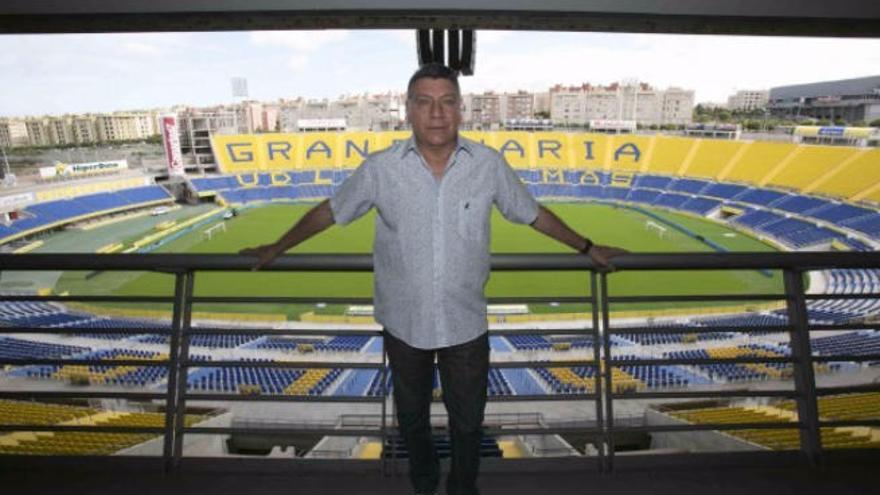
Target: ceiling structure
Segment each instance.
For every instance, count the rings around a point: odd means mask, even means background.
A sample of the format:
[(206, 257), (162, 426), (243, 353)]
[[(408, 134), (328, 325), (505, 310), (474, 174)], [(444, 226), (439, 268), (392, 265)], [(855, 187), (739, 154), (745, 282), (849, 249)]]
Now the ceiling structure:
[(430, 2), (414, 0), (131, 0), (4, 0), (0, 5), (0, 34), (31, 33), (260, 30), (318, 29), (472, 29), (578, 31), (796, 36), (880, 37), (880, 2), (869, 0), (788, 0), (784, 2), (767, 0), (437, 0)]

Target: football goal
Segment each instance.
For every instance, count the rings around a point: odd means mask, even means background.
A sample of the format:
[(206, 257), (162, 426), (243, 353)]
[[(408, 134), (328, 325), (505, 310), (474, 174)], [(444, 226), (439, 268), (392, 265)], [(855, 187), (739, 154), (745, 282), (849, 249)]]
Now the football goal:
[(660, 238), (665, 238), (667, 232), (667, 228), (651, 220), (646, 220), (644, 226), (646, 231), (655, 231)]
[(219, 222), (206, 229), (202, 233), (204, 238), (208, 240), (212, 239), (214, 235), (219, 235), (219, 233), (226, 233), (226, 224), (223, 222)]

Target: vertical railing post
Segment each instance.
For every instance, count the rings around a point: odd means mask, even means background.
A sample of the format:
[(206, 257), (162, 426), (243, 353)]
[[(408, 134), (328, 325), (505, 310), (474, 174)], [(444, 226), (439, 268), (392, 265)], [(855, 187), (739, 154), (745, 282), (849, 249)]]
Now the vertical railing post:
[(784, 269), (784, 282), (790, 333), (790, 344), (793, 360), (793, 373), (795, 385), (798, 419), (801, 426), (800, 433), (801, 450), (805, 455), (810, 466), (816, 466), (820, 460), (822, 450), (821, 445), (815, 377), (814, 373), (807, 311), (804, 293), (803, 272), (795, 269)]
[(189, 368), (186, 363), (189, 359), (189, 349), (192, 309), (195, 273), (189, 270), (186, 274), (186, 281), (184, 290), (183, 309), (178, 341), (176, 393), (175, 410), (175, 429), (172, 462), (175, 469), (180, 467), (183, 456), (183, 446), (186, 410), (187, 377)]
[(175, 277), (175, 286), (169, 348), (169, 357), (165, 407), (165, 428), (163, 450), (164, 469), (167, 474), (175, 464), (173, 460), (176, 429), (175, 415), (177, 410), (179, 368), (179, 360), (178, 353), (181, 329), (183, 328), (183, 315), (187, 300), (186, 293), (187, 281), (189, 277), (187, 272), (176, 272)]
[(611, 336), (609, 332), (610, 326), (610, 312), (608, 298), (607, 272), (602, 272), (600, 276), (601, 308), (602, 324), (600, 330), (603, 351), (600, 369), (604, 379), (604, 385), (602, 393), (605, 406), (605, 420), (603, 429), (604, 443), (603, 447), (607, 449), (605, 461), (605, 473), (613, 471), (614, 453), (614, 427), (613, 404), (613, 384), (612, 380), (613, 370), (611, 366)]
[(590, 270), (590, 292), (592, 324), (594, 380), (596, 426), (602, 432), (597, 436), (598, 468), (600, 472), (606, 471), (606, 453), (605, 424), (603, 410), (603, 391), (601, 371), (601, 366), (600, 347), (602, 343), (600, 336), (600, 313), (597, 277), (595, 270)]
[(382, 397), (381, 408), (381, 421), (380, 425), (381, 437), (381, 469), (383, 477), (388, 475), (386, 462), (388, 462), (387, 455), (385, 451), (386, 442), (391, 443), (391, 453), (392, 457), (391, 461), (393, 462), (394, 449), (393, 438), (389, 441), (387, 425), (387, 400), (388, 396), (387, 385), (387, 370), (388, 366), (386, 352), (386, 345), (387, 343), (386, 332), (383, 332), (382, 339), (382, 366), (380, 370), (380, 374), (381, 384), (380, 388)]

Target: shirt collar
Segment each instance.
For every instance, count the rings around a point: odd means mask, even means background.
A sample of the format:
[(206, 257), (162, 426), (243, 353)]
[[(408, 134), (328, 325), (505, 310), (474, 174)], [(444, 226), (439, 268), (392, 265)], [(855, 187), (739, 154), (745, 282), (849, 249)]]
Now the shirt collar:
[[(458, 134), (456, 147), (453, 153), (457, 153), (462, 150), (466, 151), (468, 154), (473, 155), (472, 142)], [(410, 138), (405, 141), (401, 153), (401, 158), (407, 155), (411, 151), (418, 153), (418, 150), (414, 136), (410, 136)]]

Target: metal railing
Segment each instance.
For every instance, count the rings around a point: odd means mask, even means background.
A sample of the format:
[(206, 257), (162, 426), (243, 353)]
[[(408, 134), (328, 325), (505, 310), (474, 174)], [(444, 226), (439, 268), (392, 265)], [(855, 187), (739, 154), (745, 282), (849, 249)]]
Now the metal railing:
[[(820, 420), (816, 398), (825, 395), (856, 391), (880, 391), (880, 384), (817, 388), (812, 364), (833, 361), (880, 361), (880, 355), (813, 356), (810, 344), (810, 331), (845, 331), (880, 328), (877, 324), (812, 325), (807, 318), (806, 301), (818, 299), (874, 299), (880, 294), (806, 294), (803, 282), (805, 271), (828, 269), (880, 268), (880, 253), (790, 253), (632, 254), (615, 261), (615, 271), (724, 270), (781, 270), (785, 288), (781, 294), (645, 295), (611, 295), (608, 281), (615, 273), (597, 269), (584, 256), (557, 254), (492, 255), (492, 271), (582, 271), (589, 296), (489, 298), (489, 303), (574, 303), (588, 305), (591, 324), (588, 328), (560, 329), (491, 330), (492, 335), (590, 335), (593, 343), (593, 359), (545, 362), (524, 360), (492, 362), (494, 368), (533, 368), (549, 366), (582, 366), (594, 369), (592, 393), (494, 396), (491, 401), (587, 401), (596, 409), (592, 425), (485, 429), (491, 435), (590, 434), (598, 438), (598, 467), (609, 472), (614, 464), (615, 434), (623, 432), (665, 432), (750, 429), (799, 429), (801, 453), (810, 465), (821, 463), (823, 452), (820, 427), (880, 426), (880, 420), (834, 421)], [(189, 355), (192, 335), (242, 334), (247, 335), (381, 335), (380, 331), (359, 330), (192, 327), (193, 305), (215, 303), (310, 304), (364, 304), (370, 299), (338, 297), (219, 297), (194, 295), (196, 275), (209, 271), (242, 272), (250, 270), (253, 259), (236, 255), (186, 254), (153, 255), (121, 254), (95, 256), (88, 254), (44, 254), (10, 255), (0, 255), (0, 272), (42, 270), (148, 271), (173, 274), (175, 282), (173, 296), (1, 295), (0, 301), (43, 301), (172, 304), (168, 359), (147, 361), (130, 359), (2, 359), (0, 365), (164, 366), (168, 369), (167, 389), (163, 392), (36, 390), (0, 391), (0, 399), (115, 399), (164, 401), (165, 417), (164, 428), (146, 427), (24, 424), (0, 424), (0, 431), (58, 431), (163, 434), (163, 459), (167, 470), (179, 467), (183, 458), (183, 439), (186, 434), (244, 434), (256, 431), (246, 427), (214, 427), (184, 426), (188, 400), (375, 403), (381, 407), (379, 427), (335, 428), (323, 427), (258, 429), (259, 434), (297, 434), (382, 437), (382, 446), (393, 432), (388, 427), (386, 358), (383, 346), (381, 362), (292, 361), (198, 360)], [(189, 392), (186, 386), (188, 369), (207, 365), (212, 367), (341, 368), (378, 369), (383, 391), (379, 397), (343, 396), (254, 395)], [(721, 363), (788, 363), (793, 366), (794, 390), (677, 390), (649, 391), (615, 390), (611, 370), (624, 366), (696, 365)], [(731, 398), (743, 397), (787, 398), (796, 400), (797, 422), (615, 426), (614, 402), (643, 399)], [(615, 359), (612, 353), (612, 336), (624, 333), (691, 333), (726, 331), (742, 332), (789, 332), (791, 357), (744, 357), (721, 359)], [(617, 327), (611, 316), (614, 303), (783, 301), (787, 310), (788, 325), (740, 327)], [(268, 272), (371, 272), (373, 259), (367, 255), (327, 255), (285, 255), (264, 270)], [(98, 333), (128, 335), (157, 332), (140, 328), (61, 328), (0, 326), (0, 334), (67, 334)]]

